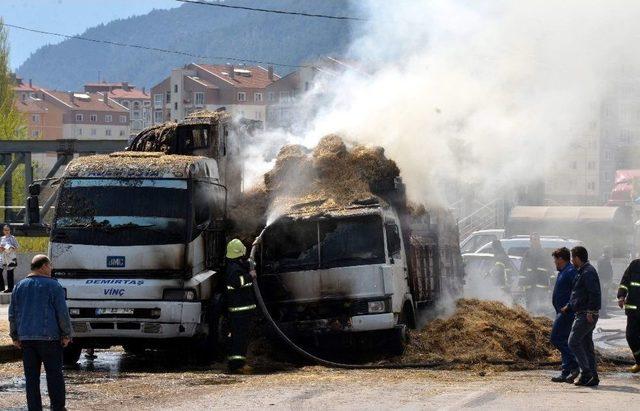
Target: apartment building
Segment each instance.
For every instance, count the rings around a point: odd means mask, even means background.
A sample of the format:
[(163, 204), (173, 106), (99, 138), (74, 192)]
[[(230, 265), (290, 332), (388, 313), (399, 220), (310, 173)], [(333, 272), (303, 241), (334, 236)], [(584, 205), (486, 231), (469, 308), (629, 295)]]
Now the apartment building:
[(120, 82), (112, 83), (102, 82), (100, 83), (89, 83), (84, 85), (85, 92), (92, 93), (107, 93), (109, 98), (115, 101), (129, 110), (130, 114), (130, 133), (135, 134), (152, 125), (151, 110), (151, 98), (144, 87), (140, 89), (126, 82)]
[(544, 191), (544, 202), (549, 205), (604, 205), (609, 197), (617, 167), (615, 158), (616, 142), (612, 136), (604, 130), (596, 115), (594, 120), (582, 128), (577, 128), (569, 133), (568, 140), (574, 142), (562, 161), (556, 162), (545, 178)]
[(55, 104), (50, 104), (50, 102), (44, 98), (44, 94), (41, 88), (33, 84), (30, 79), (27, 84), (21, 78), (16, 78), (16, 85), (14, 86), (15, 100), (15, 106), (18, 111), (22, 113), (27, 127), (26, 134), (27, 138), (36, 139), (59, 139), (63, 138), (62, 118), (64, 109)]
[(103, 93), (87, 93), (69, 92), (41, 89), (43, 99), (48, 105), (61, 109), (62, 134), (63, 138), (78, 139), (128, 139), (130, 134), (130, 127), (129, 110), (107, 96)]
[(311, 101), (304, 101), (303, 96), (315, 88), (314, 95), (317, 101), (322, 98), (323, 90), (326, 86), (323, 82), (346, 71), (354, 70), (360, 72), (364, 72), (357, 63), (344, 61), (330, 56), (325, 56), (312, 62), (306, 63), (299, 69), (277, 80), (266, 87), (266, 128), (291, 128), (295, 122), (305, 123), (308, 116), (312, 116), (319, 105)]
[(203, 110), (214, 110), (224, 107), (232, 115), (241, 118), (264, 121), (266, 112), (265, 88), (279, 78), (274, 72), (272, 67), (266, 68), (259, 66), (212, 65), (191, 63), (181, 68), (172, 69), (170, 76), (151, 88), (153, 115), (152, 123), (157, 124), (166, 121), (178, 121), (183, 119), (192, 112)]

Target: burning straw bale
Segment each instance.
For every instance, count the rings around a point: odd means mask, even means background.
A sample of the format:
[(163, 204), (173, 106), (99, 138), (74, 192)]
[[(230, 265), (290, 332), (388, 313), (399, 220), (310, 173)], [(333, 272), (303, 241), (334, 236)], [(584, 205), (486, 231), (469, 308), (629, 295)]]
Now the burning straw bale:
[(176, 177), (185, 176), (188, 165), (204, 157), (180, 155), (166, 155), (161, 152), (118, 152), (105, 155), (96, 155), (80, 157), (70, 162), (66, 170), (66, 174), (70, 176), (148, 176), (169, 174)]
[(355, 146), (349, 149), (341, 137), (333, 134), (322, 138), (312, 152), (301, 146), (291, 145), (283, 147), (278, 155), (274, 169), (265, 175), (265, 185), (271, 199), (273, 207), (285, 213), (311, 214), (325, 210), (343, 208), (372, 201), (376, 195), (393, 188), (395, 179), (401, 173), (396, 164), (385, 156), (383, 148), (377, 147)]
[(519, 363), (532, 363), (553, 360), (556, 353), (549, 340), (552, 323), (550, 319), (543, 317), (533, 317), (521, 307), (511, 308), (499, 302), (473, 299), (462, 299), (457, 301), (457, 308), (455, 313), (447, 319), (437, 319), (431, 322), (422, 330), (412, 333), (410, 343), (405, 354), (400, 360), (404, 363), (432, 361), (446, 361), (469, 364), (502, 361), (513, 361)]

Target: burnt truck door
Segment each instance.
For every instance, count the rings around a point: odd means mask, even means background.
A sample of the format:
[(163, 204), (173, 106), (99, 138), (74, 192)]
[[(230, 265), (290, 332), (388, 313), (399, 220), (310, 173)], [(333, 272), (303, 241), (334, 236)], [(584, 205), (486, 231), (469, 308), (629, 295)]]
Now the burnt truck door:
[(385, 218), (384, 229), (387, 258), (387, 262), (391, 269), (393, 285), (392, 306), (393, 312), (398, 313), (402, 311), (405, 301), (406, 294), (409, 293), (408, 279), (408, 270), (405, 251), (399, 224), (395, 219)]

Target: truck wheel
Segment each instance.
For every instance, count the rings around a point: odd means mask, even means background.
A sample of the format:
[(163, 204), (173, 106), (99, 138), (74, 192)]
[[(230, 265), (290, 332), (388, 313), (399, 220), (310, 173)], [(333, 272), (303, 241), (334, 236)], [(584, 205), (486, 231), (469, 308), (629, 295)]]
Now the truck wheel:
[(145, 352), (145, 347), (141, 345), (133, 344), (125, 344), (124, 343), (123, 348), (127, 354), (135, 356), (144, 356)]
[(68, 366), (75, 365), (78, 361), (80, 357), (82, 351), (82, 347), (74, 342), (68, 344), (68, 346), (63, 349), (63, 363)]
[(404, 354), (405, 349), (408, 342), (408, 330), (406, 324), (399, 324), (391, 330), (390, 329), (387, 341), (387, 350), (391, 355), (398, 356)]

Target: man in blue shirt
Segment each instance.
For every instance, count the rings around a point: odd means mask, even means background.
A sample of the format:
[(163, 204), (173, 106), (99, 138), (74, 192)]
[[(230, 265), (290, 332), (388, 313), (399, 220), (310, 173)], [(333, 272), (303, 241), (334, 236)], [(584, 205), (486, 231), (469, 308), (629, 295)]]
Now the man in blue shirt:
[(595, 268), (589, 263), (587, 250), (580, 245), (571, 249), (572, 263), (578, 269), (569, 301), (566, 306), (561, 309), (562, 313), (576, 313), (569, 339), (569, 347), (574, 354), (581, 370), (581, 378), (574, 384), (581, 386), (597, 386), (599, 382), (596, 365), (595, 352), (593, 340), (593, 331), (597, 323), (601, 304), (601, 289), (598, 274)]
[(564, 382), (573, 383), (579, 374), (579, 368), (573, 353), (569, 348), (568, 341), (574, 319), (574, 312), (561, 313), (561, 309), (569, 302), (574, 279), (577, 273), (575, 268), (570, 262), (570, 252), (568, 248), (563, 247), (554, 251), (552, 254), (558, 274), (554, 288), (552, 298), (552, 302), (556, 313), (556, 317), (554, 321), (550, 339), (551, 343), (560, 351), (562, 360), (562, 371), (560, 375), (552, 378), (552, 382)]
[(9, 309), (10, 334), (14, 345), (23, 351), (23, 361), (26, 384), (26, 395), (29, 410), (42, 410), (40, 387), (40, 375), (42, 363), (45, 367), (51, 410), (65, 410), (65, 385), (62, 371), (63, 361), (63, 347), (67, 346), (71, 340), (71, 322), (65, 299), (64, 290), (56, 280), (51, 278), (52, 267), (49, 258), (44, 255), (36, 255), (31, 262), (31, 274), (17, 284), (12, 293), (11, 302)]

